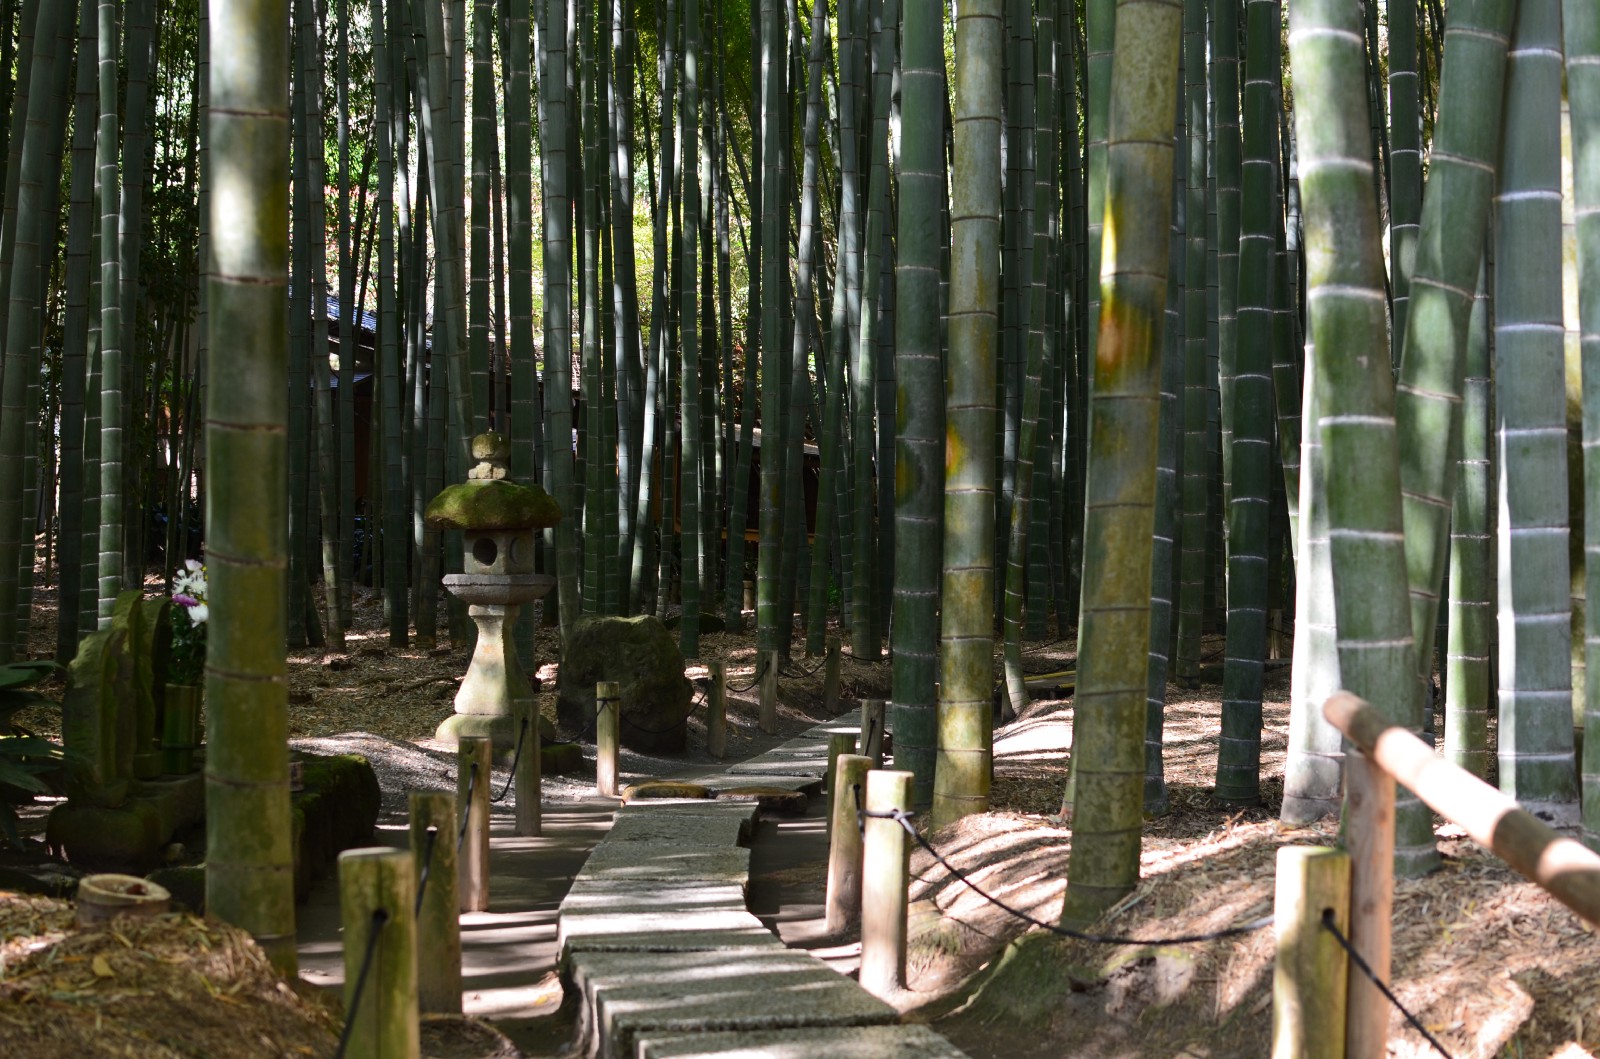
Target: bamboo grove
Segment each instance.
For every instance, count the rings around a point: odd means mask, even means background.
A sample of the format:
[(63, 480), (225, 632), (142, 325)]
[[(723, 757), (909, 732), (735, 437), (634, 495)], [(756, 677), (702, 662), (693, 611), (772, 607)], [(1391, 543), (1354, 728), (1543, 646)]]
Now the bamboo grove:
[[(831, 624), (856, 658), (891, 666), (896, 759), (935, 825), (987, 808), (994, 722), (1027, 706), (1027, 643), (1069, 637), (1077, 646), (1074, 755), (1062, 812), (1075, 826), (1066, 917), (1088, 920), (1137, 883), (1141, 813), (1165, 810), (1162, 723), (1166, 692), (1220, 678), (1215, 797), (1240, 806), (1262, 802), (1263, 673), (1292, 654), (1292, 702), (1281, 816), (1298, 825), (1339, 811), (1342, 748), (1319, 706), (1339, 686), (1366, 696), (1464, 766), (1600, 839), (1600, 683), (1584, 677), (1600, 646), (1599, 522), (1583, 515), (1600, 482), (1600, 13), (1586, 0), (902, 0), (286, 0), (243, 15), (223, 0), (0, 0), (0, 148), (5, 194), (0, 249), (0, 661), (21, 655), (50, 611), (61, 658), (108, 616), (118, 590), (164, 575), (202, 543), (232, 562), (241, 609), (282, 613), (248, 635), (341, 651), (359, 599), (379, 595), (391, 643), (429, 645), (470, 628), (437, 586), (461, 561), (461, 539), (422, 522), (424, 502), (467, 470), (469, 437), (491, 428), (511, 438), (514, 477), (543, 484), (567, 515), (539, 544), (557, 589), (518, 635), (530, 655), (587, 615), (675, 614), (687, 658), (711, 621), (741, 628), (750, 581), (759, 649), (820, 655)], [(1412, 873), (1436, 863), (1427, 811), (1402, 800), (1397, 862)], [(271, 671), (238, 639), (234, 675)], [(239, 724), (234, 738), (272, 740), (272, 728)]]

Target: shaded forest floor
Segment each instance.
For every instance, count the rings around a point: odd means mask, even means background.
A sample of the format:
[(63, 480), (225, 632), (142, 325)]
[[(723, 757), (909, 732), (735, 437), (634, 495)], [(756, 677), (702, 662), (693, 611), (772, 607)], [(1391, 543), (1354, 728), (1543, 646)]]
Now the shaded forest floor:
[[(977, 1059), (988, 1057), (1191, 1057), (1267, 1055), (1270, 1050), (1272, 931), (1201, 944), (1109, 947), (1051, 937), (991, 905), (920, 849), (913, 854), (910, 987), (897, 1003), (912, 1021), (927, 1021)], [(1584, 1056), (1600, 1043), (1600, 935), (1449, 826), (1438, 830), (1444, 867), (1424, 879), (1399, 882), (1395, 896), (1393, 977), (1396, 992), (1455, 1056)], [(1243, 810), (1212, 798), (1220, 698), (1219, 671), (1194, 690), (1169, 685), (1165, 761), (1172, 811), (1146, 821), (1141, 885), (1097, 926), (1099, 930), (1152, 939), (1215, 930), (1271, 911), (1274, 855), (1282, 844), (1334, 844), (1337, 823), (1288, 830), (1277, 823), (1288, 723), (1289, 668), (1268, 671), (1262, 750), (1262, 806)], [(943, 855), (984, 890), (1048, 923), (1059, 914), (1072, 835), (1058, 818), (1071, 743), (1072, 699), (1040, 698), (996, 731), (992, 810), (929, 836)], [(426, 650), (388, 646), (377, 596), (359, 589), (347, 652), (295, 651), (290, 660), (290, 736), (312, 740), (355, 731), (432, 748), (432, 730), (447, 713), (470, 653), (463, 645)], [(821, 659), (806, 659), (799, 640), (781, 682), (780, 725), (785, 735), (823, 719)], [(756, 668), (754, 633), (706, 634), (688, 675), (704, 677), (706, 661), (724, 659), (731, 688), (750, 682)], [(756, 729), (756, 692), (729, 695), (729, 759), (745, 757), (767, 742)], [(862, 697), (889, 697), (889, 667), (844, 657), (844, 706)], [(1029, 643), (1024, 667), (1033, 674), (1072, 667), (1072, 643)], [(538, 631), (542, 709), (554, 719), (553, 630)], [(1395, 1012), (1391, 1020), (1391, 1056), (1436, 1054)], [(791, 884), (822, 897), (825, 864), (789, 868)], [(59, 713), (34, 709), (17, 720), (41, 734), (59, 735)], [(704, 722), (692, 716), (686, 762), (704, 759)], [(54, 636), (52, 614), (33, 627), (34, 655), (46, 655)], [(1205, 655), (1221, 658), (1221, 638), (1209, 638)], [(24, 830), (42, 829), (42, 815), (30, 814)], [(0, 958), (9, 937), (0, 916)]]

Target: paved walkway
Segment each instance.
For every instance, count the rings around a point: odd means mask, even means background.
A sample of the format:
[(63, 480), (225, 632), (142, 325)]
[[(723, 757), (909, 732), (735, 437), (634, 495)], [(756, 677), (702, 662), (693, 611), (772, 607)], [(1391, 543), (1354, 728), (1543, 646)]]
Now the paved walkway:
[[(755, 802), (726, 796), (711, 800), (638, 801), (619, 810), (611, 832), (597, 845), (559, 906), (559, 941), (562, 978), (577, 1004), (579, 1048), (593, 1059), (689, 1059), (824, 1056), (858, 1059), (952, 1059), (963, 1054), (925, 1026), (899, 1025), (897, 1011), (813, 955), (789, 948), (746, 908), (750, 863), (749, 836), (757, 815)], [(766, 753), (695, 781), (719, 791), (750, 784), (816, 793), (826, 770), (829, 735), (859, 730), (852, 724), (822, 724)]]

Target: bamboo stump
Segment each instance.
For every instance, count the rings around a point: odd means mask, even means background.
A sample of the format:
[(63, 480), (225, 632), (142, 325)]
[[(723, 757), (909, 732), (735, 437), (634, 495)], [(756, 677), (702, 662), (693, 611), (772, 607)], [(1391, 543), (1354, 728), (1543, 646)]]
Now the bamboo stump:
[(621, 692), (620, 683), (611, 681), (601, 681), (596, 684), (595, 730), (596, 734), (596, 785), (598, 794), (608, 797), (617, 797), (619, 793), (619, 755)]
[[(415, 896), (413, 856), (409, 851), (381, 847), (345, 851), (338, 857), (344, 949), (344, 994), (350, 1036), (345, 1054), (350, 1059), (416, 1059), (420, 1053), (417, 935), (413, 908)], [(372, 956), (363, 980), (362, 969), (370, 947)], [(354, 995), (358, 982), (362, 986), (359, 998)]]
[[(906, 969), (909, 854), (908, 835), (898, 820), (868, 816), (864, 825), (862, 865), (860, 986), (882, 999), (904, 990)], [(914, 778), (911, 772), (874, 770), (867, 774), (865, 788), (865, 808), (869, 814), (910, 810)]]
[(862, 699), (860, 719), (861, 727), (861, 753), (873, 759), (875, 768), (881, 768), (883, 764), (883, 746), (886, 712), (885, 700), (880, 699)]
[(1322, 926), (1323, 909), (1333, 908), (1336, 926), (1347, 932), (1350, 878), (1349, 855), (1341, 849), (1294, 846), (1279, 849), (1276, 864), (1275, 905), (1276, 958), (1273, 982), (1273, 1059), (1345, 1059), (1348, 957), (1335, 938)]
[(458, 763), (457, 826), (466, 825), (458, 840), (454, 834), (449, 838), (460, 843), (458, 862), (459, 884), (459, 910), (463, 912), (486, 911), (488, 907), (490, 835), (489, 831), (492, 743), (488, 736), (463, 736), (458, 743)]
[(726, 664), (720, 660), (709, 663), (710, 685), (708, 692), (707, 733), (707, 752), (718, 760), (726, 757)]
[(857, 797), (864, 797), (864, 788), (871, 765), (871, 759), (861, 755), (842, 754), (836, 764), (836, 783), (831, 793), (830, 839), (825, 911), (825, 927), (830, 935), (843, 933), (859, 921), (861, 907), (862, 834), (857, 815)]
[(825, 788), (831, 797), (835, 792), (836, 763), (842, 755), (854, 755), (856, 747), (856, 737), (850, 733), (836, 733), (829, 736), (828, 760), (825, 776)]
[(542, 784), (541, 736), (536, 701), (530, 697), (518, 702), (520, 721), (518, 738), (521, 742), (520, 753), (514, 755), (515, 766), (513, 778), (515, 797), (515, 834), (522, 837), (538, 837), (542, 832), (541, 798)]
[(841, 678), (841, 658), (842, 654), (840, 638), (836, 635), (830, 635), (827, 640), (823, 684), (824, 710), (828, 716), (837, 716), (840, 712)]
[(409, 792), (410, 846), (414, 859), (417, 891), (421, 899), (415, 907), (418, 950), (429, 955), (418, 966), (418, 998), (421, 1011), (456, 1015), (461, 1012), (461, 943), (459, 919), (456, 834), (457, 814), (455, 797), (447, 792), (413, 791)]
[(780, 666), (780, 655), (777, 650), (763, 652), (760, 684), (759, 727), (765, 733), (774, 735), (777, 731), (778, 679), (778, 673)]

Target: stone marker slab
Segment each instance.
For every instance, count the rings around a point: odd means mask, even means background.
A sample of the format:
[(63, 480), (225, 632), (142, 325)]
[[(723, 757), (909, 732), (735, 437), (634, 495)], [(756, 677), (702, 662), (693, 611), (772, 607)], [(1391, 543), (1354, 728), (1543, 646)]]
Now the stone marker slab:
[(729, 1032), (678, 1035), (643, 1034), (637, 1041), (637, 1059), (850, 1059), (965, 1059), (965, 1054), (941, 1036), (922, 1024), (839, 1028), (794, 1029), (781, 1031)]
[(619, 1059), (635, 1056), (635, 1040), (645, 1034), (663, 1035), (687, 1032), (779, 1030), (799, 1027), (889, 1025), (898, 1019), (894, 1009), (809, 955), (785, 949), (760, 949), (675, 953), (578, 953), (571, 962), (573, 983), (580, 996), (579, 1026), (587, 1056)]
[(743, 847), (686, 847), (672, 842), (602, 842), (590, 856), (583, 869), (584, 878), (678, 881), (696, 880), (712, 884), (734, 884), (743, 887), (748, 880), (750, 851)]

